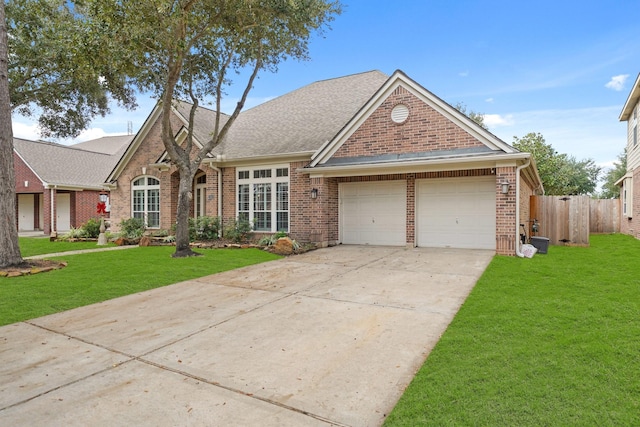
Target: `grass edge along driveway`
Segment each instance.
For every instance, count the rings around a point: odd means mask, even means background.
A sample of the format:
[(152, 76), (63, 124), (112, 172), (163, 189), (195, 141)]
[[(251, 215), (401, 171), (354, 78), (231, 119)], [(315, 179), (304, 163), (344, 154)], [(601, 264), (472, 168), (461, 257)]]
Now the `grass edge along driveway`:
[(35, 275), (7, 278), (0, 278), (0, 326), (30, 319), (104, 301), (110, 299), (228, 270), (277, 259), (281, 257), (259, 249), (221, 249), (201, 250), (201, 257), (172, 258), (171, 254), (176, 250), (171, 245), (133, 248), (122, 251), (97, 252), (51, 258), (68, 262), (68, 266), (63, 269)]
[(640, 267), (640, 242), (629, 235), (591, 235), (591, 247), (550, 247), (548, 255), (537, 255), (532, 259), (496, 256), (386, 421), (385, 426), (448, 425), (496, 426), (589, 425), (609, 426), (640, 425)]

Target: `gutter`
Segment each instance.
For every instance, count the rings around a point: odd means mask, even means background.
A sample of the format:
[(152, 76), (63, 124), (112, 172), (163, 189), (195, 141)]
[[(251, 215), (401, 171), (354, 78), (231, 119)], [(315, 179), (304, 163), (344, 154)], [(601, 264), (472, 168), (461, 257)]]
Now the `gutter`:
[(520, 243), (519, 226), (520, 222), (519, 218), (520, 212), (520, 174), (521, 170), (529, 166), (531, 162), (531, 158), (528, 158), (526, 162), (522, 165), (516, 168), (516, 184), (515, 188), (516, 196), (516, 203), (515, 210), (516, 208), (515, 217), (515, 252), (518, 257), (523, 258), (524, 254), (520, 250)]

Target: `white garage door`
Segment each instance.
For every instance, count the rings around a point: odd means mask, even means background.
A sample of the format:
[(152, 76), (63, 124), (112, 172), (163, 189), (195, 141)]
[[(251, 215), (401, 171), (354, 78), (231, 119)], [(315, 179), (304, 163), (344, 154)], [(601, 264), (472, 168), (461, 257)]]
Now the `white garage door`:
[(406, 181), (380, 181), (378, 182), (356, 183), (346, 183), (340, 184), (340, 221), (341, 241), (345, 244), (359, 244), (405, 246), (406, 242)]
[(417, 181), (416, 190), (417, 245), (423, 247), (443, 247), (462, 248), (495, 249), (496, 245), (495, 238), (496, 215), (495, 194), (495, 177), (476, 177), (474, 178), (464, 178), (421, 180)]

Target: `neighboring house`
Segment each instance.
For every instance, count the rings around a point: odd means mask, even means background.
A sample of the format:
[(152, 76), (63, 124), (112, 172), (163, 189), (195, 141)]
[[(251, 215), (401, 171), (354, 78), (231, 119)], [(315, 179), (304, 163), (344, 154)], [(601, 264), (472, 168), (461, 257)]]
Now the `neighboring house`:
[(66, 146), (49, 142), (35, 141), (14, 138), (14, 164), (16, 180), (17, 213), (18, 231), (41, 231), (45, 234), (68, 231), (71, 227), (78, 228), (89, 219), (97, 216), (97, 205), (100, 199), (108, 203), (108, 187), (103, 183), (130, 143), (133, 135), (106, 137), (70, 146)]
[(640, 97), (640, 74), (639, 74), (623, 107), (619, 120), (627, 122), (627, 174), (616, 183), (621, 187), (621, 193), (622, 209), (621, 232), (627, 234), (640, 238), (640, 148), (638, 142), (638, 121)]
[[(529, 196), (543, 188), (530, 154), (520, 152), (486, 130), (399, 71), (389, 77), (376, 70), (359, 74), (316, 82), (241, 113), (223, 142), (204, 161), (193, 183), (192, 216), (220, 216), (226, 225), (239, 218), (250, 220), (258, 233), (288, 232), (293, 239), (322, 245), (347, 244), (466, 248), (490, 249), (505, 255), (515, 255), (519, 223), (529, 221)], [(156, 106), (107, 180), (111, 190), (112, 226), (129, 217), (143, 217), (151, 229), (170, 229), (176, 217), (178, 178), (176, 168), (171, 165), (161, 141), (160, 107)], [(203, 144), (211, 134), (215, 112), (199, 107), (193, 134), (197, 143)], [(175, 103), (173, 127), (179, 140), (185, 136), (190, 103)]]

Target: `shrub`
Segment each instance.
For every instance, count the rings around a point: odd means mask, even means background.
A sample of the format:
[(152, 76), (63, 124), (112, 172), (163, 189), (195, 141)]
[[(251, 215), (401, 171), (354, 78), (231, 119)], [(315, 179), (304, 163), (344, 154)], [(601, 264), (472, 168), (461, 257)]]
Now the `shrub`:
[(145, 225), (143, 220), (139, 218), (129, 218), (120, 222), (120, 236), (127, 239), (136, 239), (142, 237), (146, 229)]
[(202, 216), (197, 218), (194, 222), (195, 236), (197, 240), (214, 240), (218, 238), (221, 224), (220, 217)]
[(82, 225), (81, 229), (83, 230), (83, 237), (90, 238), (98, 238), (100, 233), (100, 219), (96, 218), (90, 218), (86, 223)]
[(71, 227), (71, 229), (60, 237), (61, 241), (62, 240), (78, 239), (84, 237), (84, 230), (81, 228), (77, 228)]
[(249, 240), (253, 233), (251, 223), (246, 220), (237, 220), (225, 228), (225, 236), (231, 240), (237, 243), (245, 242)]

